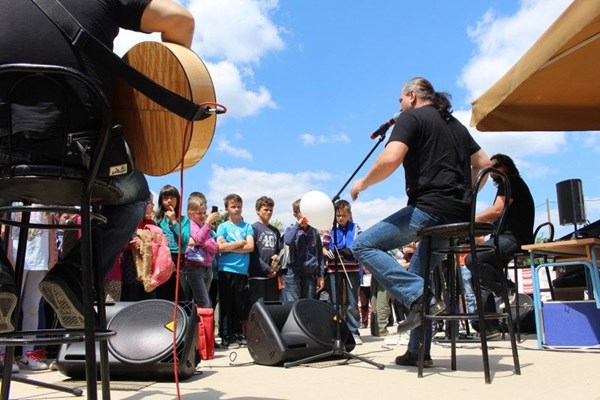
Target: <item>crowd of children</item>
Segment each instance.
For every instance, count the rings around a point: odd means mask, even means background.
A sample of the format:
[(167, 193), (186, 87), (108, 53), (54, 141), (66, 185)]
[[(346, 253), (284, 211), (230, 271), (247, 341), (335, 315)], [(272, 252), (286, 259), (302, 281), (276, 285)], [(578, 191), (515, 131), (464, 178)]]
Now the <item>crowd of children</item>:
[[(352, 255), (351, 247), (354, 239), (362, 230), (353, 220), (350, 203), (340, 199), (335, 205), (336, 227), (330, 231), (320, 231), (309, 225), (300, 208), (300, 198), (292, 203), (292, 210), (296, 223), (282, 231), (271, 223), (275, 203), (271, 197), (263, 196), (255, 201), (256, 222), (249, 224), (243, 217), (243, 199), (233, 192), (223, 199), (223, 214), (213, 205), (209, 213), (207, 198), (200, 192), (192, 192), (184, 205), (177, 187), (166, 185), (159, 192), (155, 207), (154, 195), (150, 196), (144, 217), (138, 226), (138, 233), (151, 227), (163, 235), (173, 266), (178, 265), (179, 270), (151, 291), (143, 282), (140, 274), (144, 242), (142, 234), (136, 234), (127, 245), (106, 278), (106, 301), (138, 301), (150, 299), (193, 301), (198, 308), (215, 310), (219, 341), (215, 341), (216, 347), (237, 348), (246, 346), (245, 326), (251, 307), (258, 301), (294, 301), (300, 299), (319, 299), (334, 304), (340, 298), (340, 310), (357, 344), (362, 344), (358, 328), (367, 328), (370, 320), (373, 336), (382, 336), (386, 333), (385, 326), (390, 318), (385, 309), (389, 309), (390, 299), (377, 289), (377, 284)], [(32, 369), (47, 369), (42, 356), (31, 348), (27, 348), (20, 359), (20, 366)], [(51, 232), (49, 237), (56, 238), (58, 256), (75, 240), (59, 232)], [(53, 216), (59, 223), (68, 223), (78, 216), (66, 215)], [(49, 260), (45, 260), (46, 270), (56, 261), (57, 256), (51, 255)], [(23, 322), (34, 328), (31, 317)], [(370, 307), (371, 303), (381, 304), (384, 308)]]

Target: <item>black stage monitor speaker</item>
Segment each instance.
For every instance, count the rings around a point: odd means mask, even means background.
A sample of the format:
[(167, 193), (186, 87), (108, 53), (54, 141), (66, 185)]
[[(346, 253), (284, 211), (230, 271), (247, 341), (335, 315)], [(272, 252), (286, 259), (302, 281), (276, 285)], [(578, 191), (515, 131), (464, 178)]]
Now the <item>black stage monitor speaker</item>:
[[(334, 341), (336, 337), (336, 316), (335, 309), (330, 304), (317, 300), (301, 299), (294, 302), (266, 302), (258, 301), (250, 310), (247, 327), (247, 335), (248, 349), (255, 362), (262, 365), (277, 365), (285, 362), (300, 360), (304, 358), (321, 354), (332, 350)], [(355, 346), (354, 339), (345, 322), (342, 319), (339, 323), (342, 341), (347, 351), (351, 351)]]
[(571, 179), (556, 183), (559, 218), (560, 225), (576, 224), (586, 222), (584, 199), (582, 187), (582, 181), (579, 179)]
[[(112, 379), (143, 380), (170, 380), (174, 378), (173, 337), (173, 302), (153, 299), (136, 302), (122, 302), (106, 306), (107, 328), (116, 331), (116, 335), (108, 340), (110, 375)], [(194, 304), (181, 302), (178, 307), (176, 337), (179, 379), (187, 379), (193, 375), (199, 360), (197, 345), (197, 316)], [(61, 345), (56, 362), (57, 368), (63, 374), (73, 378), (85, 378), (85, 343), (74, 343)], [(97, 360), (99, 360), (99, 348), (96, 344)]]

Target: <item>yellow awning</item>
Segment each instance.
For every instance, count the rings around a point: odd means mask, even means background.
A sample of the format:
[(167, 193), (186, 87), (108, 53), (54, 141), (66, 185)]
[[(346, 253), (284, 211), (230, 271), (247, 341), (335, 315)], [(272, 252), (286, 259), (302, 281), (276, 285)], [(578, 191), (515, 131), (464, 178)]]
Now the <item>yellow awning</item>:
[(533, 45), (515, 65), (487, 91), (472, 103), (471, 125), (482, 131), (535, 131), (600, 130), (600, 0), (575, 0)]

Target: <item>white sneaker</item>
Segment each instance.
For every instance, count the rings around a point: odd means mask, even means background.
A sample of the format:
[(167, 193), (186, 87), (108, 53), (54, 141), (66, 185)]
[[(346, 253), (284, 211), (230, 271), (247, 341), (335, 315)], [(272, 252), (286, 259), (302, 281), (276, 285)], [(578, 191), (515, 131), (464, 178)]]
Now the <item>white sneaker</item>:
[(35, 351), (28, 352), (22, 357), (18, 361), (20, 368), (30, 370), (48, 370), (49, 366), (42, 360), (45, 354), (45, 350), (33, 350)]
[[(20, 371), (19, 367), (15, 361), (13, 360), (11, 369), (12, 373), (17, 373)], [(2, 370), (4, 366), (4, 353), (0, 353), (0, 370)]]
[(360, 336), (358, 335), (353, 335), (354, 340), (356, 345), (362, 345), (363, 343), (363, 342)]

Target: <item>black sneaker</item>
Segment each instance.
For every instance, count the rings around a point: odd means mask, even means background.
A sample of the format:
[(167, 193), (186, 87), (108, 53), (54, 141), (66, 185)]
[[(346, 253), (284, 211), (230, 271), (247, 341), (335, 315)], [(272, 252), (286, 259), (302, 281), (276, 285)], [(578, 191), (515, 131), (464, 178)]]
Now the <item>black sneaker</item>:
[(66, 329), (84, 329), (83, 301), (81, 277), (81, 272), (79, 268), (72, 263), (62, 262), (55, 265), (47, 274), (39, 285), (39, 289), (43, 297), (50, 305), (56, 313), (62, 326)]
[(0, 333), (5, 333), (14, 331), (16, 327), (13, 318), (13, 312), (17, 303), (16, 289), (12, 269), (9, 270), (10, 266), (4, 265), (4, 262), (0, 262)]
[(235, 334), (234, 337), (235, 342), (240, 346), (238, 347), (244, 348), (242, 347), (247, 347), (247, 342), (243, 334)]
[(232, 335), (223, 340), (221, 345), (228, 349), (238, 349), (241, 347), (237, 340), (235, 335)]
[[(408, 351), (406, 353), (400, 356), (396, 357), (395, 362), (396, 365), (405, 366), (418, 366), (418, 354), (410, 353), (412, 352)], [(433, 362), (431, 356), (425, 353), (424, 358), (423, 367), (428, 368), (433, 367)]]
[[(409, 313), (404, 320), (399, 323), (397, 329), (397, 333), (403, 333), (419, 326), (421, 322), (421, 313), (424, 307), (425, 295), (422, 295), (411, 304)], [(444, 302), (433, 297), (432, 297), (430, 302), (429, 315), (435, 316), (445, 311), (446, 307)]]
[[(499, 323), (496, 319), (492, 321), (486, 322), (486, 328), (485, 337), (489, 340), (497, 337), (501, 335), (501, 333)], [(481, 335), (480, 329), (478, 321), (472, 321), (471, 325), (472, 325), (473, 329)]]

